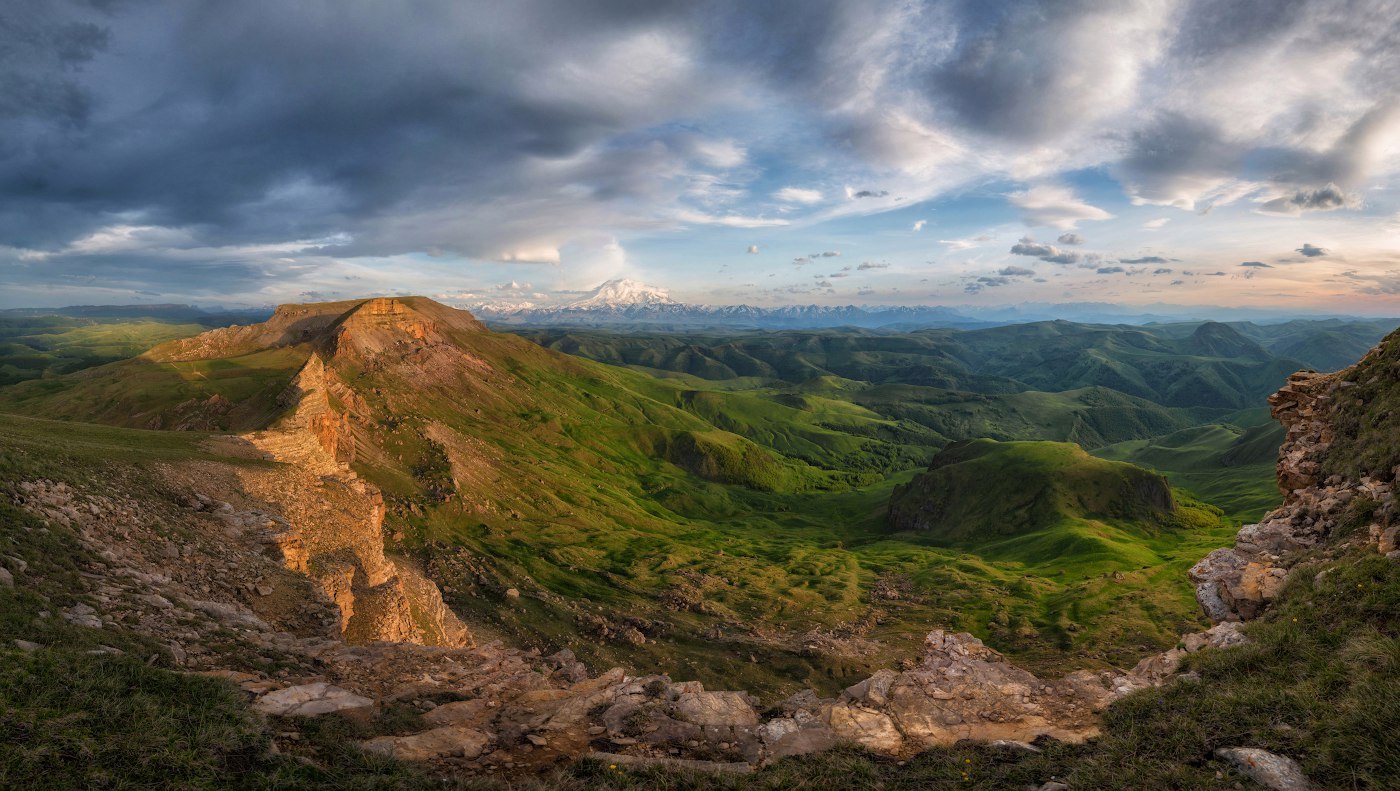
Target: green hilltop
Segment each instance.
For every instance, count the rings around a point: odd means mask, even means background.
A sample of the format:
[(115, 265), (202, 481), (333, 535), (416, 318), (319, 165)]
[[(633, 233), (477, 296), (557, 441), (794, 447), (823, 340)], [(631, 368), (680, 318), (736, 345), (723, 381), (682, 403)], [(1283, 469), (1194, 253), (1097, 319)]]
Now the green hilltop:
[(1063, 523), (1094, 519), (1133, 524), (1146, 529), (1167, 526), (1179, 517), (1177, 504), (1165, 478), (1130, 464), (1093, 458), (1074, 444), (1049, 442), (998, 442), (983, 439), (952, 443), (935, 457), (927, 471), (893, 492), (888, 520), (895, 529), (918, 531), (938, 540), (954, 543), (982, 542), (1029, 533)]

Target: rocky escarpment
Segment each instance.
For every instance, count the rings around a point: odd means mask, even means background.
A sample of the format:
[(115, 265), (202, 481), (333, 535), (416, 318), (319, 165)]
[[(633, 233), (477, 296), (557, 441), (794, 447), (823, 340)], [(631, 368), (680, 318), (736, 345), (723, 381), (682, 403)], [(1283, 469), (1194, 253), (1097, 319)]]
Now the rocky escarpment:
[(1372, 542), (1382, 553), (1399, 560), (1394, 489), (1400, 467), (1359, 471), (1351, 475), (1326, 472), (1335, 464), (1334, 436), (1341, 412), (1367, 406), (1356, 394), (1360, 374), (1373, 384), (1384, 374), (1394, 378), (1397, 372), (1389, 365), (1383, 374), (1371, 371), (1386, 348), (1400, 343), (1393, 335), (1357, 365), (1333, 374), (1298, 372), (1270, 400), (1273, 416), (1286, 427), (1286, 437), (1278, 455), (1278, 481), (1285, 502), (1259, 522), (1241, 528), (1234, 546), (1213, 551), (1190, 570), (1191, 579), (1197, 584), (1197, 598), (1207, 615), (1215, 622), (1244, 621), (1257, 617), (1280, 592), (1290, 570), (1300, 562), (1334, 556), (1355, 543)]
[(351, 343), (372, 351), (382, 351), (395, 343), (402, 332), (420, 340), (441, 340), (444, 333), (451, 330), (484, 331), (484, 327), (468, 314), (422, 298), (404, 297), (317, 303), (279, 305), (267, 321), (251, 325), (234, 325), (158, 345), (142, 356), (165, 363), (237, 356), (267, 349), (307, 344), (324, 353), (333, 353), (338, 345)]
[(280, 476), (240, 469), (237, 473), (244, 490), (281, 508), (281, 527), (272, 536), (287, 567), (311, 578), (340, 610), (340, 632), (351, 642), (391, 641), (456, 646), (470, 644), (469, 631), (444, 603), (439, 589), (414, 568), (384, 554), (384, 499), (377, 488), (356, 476), (347, 463), (355, 457), (354, 415), (365, 410), (357, 395), (326, 368), (319, 356), (314, 353), (282, 397), (292, 409), (268, 430), (248, 434), (246, 439), (268, 457), (286, 465)]

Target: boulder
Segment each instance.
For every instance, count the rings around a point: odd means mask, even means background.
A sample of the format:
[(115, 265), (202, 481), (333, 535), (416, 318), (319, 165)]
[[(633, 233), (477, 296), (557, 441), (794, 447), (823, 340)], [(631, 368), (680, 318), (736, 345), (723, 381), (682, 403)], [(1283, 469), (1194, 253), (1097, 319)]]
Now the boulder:
[(375, 703), (370, 699), (324, 682), (315, 683), (290, 687), (263, 695), (253, 704), (253, 708), (261, 713), (274, 716), (295, 717), (316, 716), (329, 713), (369, 707)]
[(722, 727), (756, 727), (759, 723), (758, 714), (745, 693), (728, 691), (713, 691), (682, 694), (674, 705), (673, 716), (677, 719), (703, 727), (709, 726)]
[(425, 761), (443, 758), (460, 758), (472, 759), (480, 756), (491, 740), (485, 733), (463, 726), (447, 726), (408, 736), (380, 736), (362, 743), (361, 747), (367, 751), (406, 761)]
[(1273, 791), (1307, 791), (1310, 785), (1299, 764), (1292, 759), (1257, 748), (1235, 747), (1217, 749), (1214, 755), (1228, 762), (1262, 786)]
[(851, 741), (878, 752), (893, 753), (899, 752), (903, 746), (904, 738), (889, 715), (878, 711), (848, 704), (838, 704), (829, 710), (829, 723), (832, 731), (841, 739)]
[(793, 730), (785, 733), (771, 745), (769, 754), (773, 760), (823, 751), (837, 746), (841, 741), (834, 731), (824, 727), (810, 727)]

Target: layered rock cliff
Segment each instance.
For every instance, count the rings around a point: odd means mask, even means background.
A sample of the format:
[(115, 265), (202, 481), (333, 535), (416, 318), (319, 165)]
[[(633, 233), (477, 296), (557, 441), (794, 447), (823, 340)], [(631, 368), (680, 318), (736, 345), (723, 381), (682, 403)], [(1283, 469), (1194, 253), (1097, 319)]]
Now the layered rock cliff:
[(379, 490), (353, 473), (348, 463), (355, 458), (355, 416), (364, 413), (363, 401), (313, 354), (281, 398), (291, 409), (269, 429), (247, 435), (246, 439), (270, 458), (286, 465), (283, 476), (244, 472), (239, 475), (246, 490), (281, 507), (285, 527), (274, 535), (287, 567), (311, 577), (340, 610), (340, 632), (351, 642), (387, 641), (459, 646), (471, 643), (467, 629), (444, 603), (438, 588), (413, 567), (391, 559), (384, 554), (384, 500)]

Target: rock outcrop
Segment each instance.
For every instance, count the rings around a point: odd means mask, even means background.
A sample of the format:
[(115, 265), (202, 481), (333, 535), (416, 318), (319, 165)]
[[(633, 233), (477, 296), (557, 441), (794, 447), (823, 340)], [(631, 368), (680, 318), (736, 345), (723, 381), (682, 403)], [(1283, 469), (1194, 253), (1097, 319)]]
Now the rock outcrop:
[(1353, 479), (1323, 472), (1332, 445), (1337, 406), (1354, 384), (1354, 373), (1363, 363), (1330, 375), (1302, 371), (1290, 377), (1287, 384), (1269, 399), (1273, 416), (1285, 426), (1286, 436), (1279, 453), (1276, 477), (1285, 502), (1257, 524), (1245, 525), (1239, 532), (1234, 546), (1213, 551), (1189, 570), (1190, 577), (1197, 586), (1197, 598), (1208, 617), (1214, 622), (1246, 621), (1257, 617), (1280, 592), (1290, 569), (1311, 551), (1353, 540), (1372, 540), (1384, 554), (1395, 553), (1395, 514), (1394, 488), (1398, 470), (1379, 471)]
[(248, 435), (246, 439), (270, 458), (286, 465), (285, 474), (271, 476), (249, 470), (238, 473), (246, 490), (280, 506), (281, 514), (270, 521), (270, 543), (276, 546), (288, 568), (310, 576), (339, 609), (341, 633), (351, 642), (393, 641), (458, 646), (470, 643), (468, 630), (443, 602), (439, 589), (414, 568), (384, 554), (384, 499), (377, 488), (356, 476), (348, 464), (355, 454), (354, 416), (363, 410), (357, 395), (326, 368), (319, 355), (313, 354), (281, 398), (291, 409), (269, 429)]

